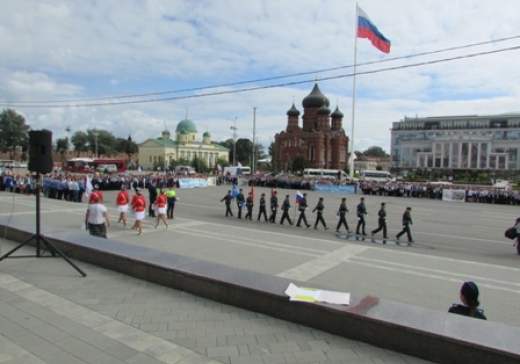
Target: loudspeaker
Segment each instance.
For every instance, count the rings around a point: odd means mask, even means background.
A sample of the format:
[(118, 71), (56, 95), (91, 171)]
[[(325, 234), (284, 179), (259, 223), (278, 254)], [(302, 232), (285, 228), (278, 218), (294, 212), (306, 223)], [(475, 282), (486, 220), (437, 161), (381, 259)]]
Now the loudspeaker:
[(28, 167), (29, 171), (44, 174), (50, 173), (53, 169), (52, 152), (52, 132), (44, 129), (45, 130), (33, 130), (29, 131), (29, 160)]

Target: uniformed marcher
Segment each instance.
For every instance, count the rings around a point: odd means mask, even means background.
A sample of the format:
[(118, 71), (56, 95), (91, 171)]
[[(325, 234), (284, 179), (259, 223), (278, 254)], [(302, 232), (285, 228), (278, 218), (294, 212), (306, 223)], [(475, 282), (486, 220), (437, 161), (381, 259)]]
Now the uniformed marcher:
[(237, 202), (238, 212), (238, 219), (242, 219), (242, 208), (244, 207), (245, 203), (245, 199), (244, 195), (242, 191), (244, 190), (240, 189), (238, 194), (236, 198)]
[(383, 202), (379, 211), (378, 212), (378, 228), (372, 231), (371, 234), (373, 238), (376, 233), (377, 233), (382, 230), (383, 230), (383, 239), (388, 239), (387, 232), (386, 218), (385, 203)]
[(245, 219), (253, 220), (252, 219), (253, 205), (254, 203), (252, 195), (252, 192), (249, 192), (248, 196), (245, 203), (246, 204), (247, 214), (245, 215)]
[(225, 202), (226, 208), (226, 212), (225, 216), (228, 217), (228, 215), (233, 216), (233, 214), (230, 207), (231, 206), (231, 202), (233, 198), (232, 195), (231, 190), (228, 190), (228, 193), (219, 201), (221, 202)]
[(262, 215), (263, 215), (265, 219), (266, 223), (268, 220), (266, 212), (266, 204), (265, 193), (262, 193), (261, 196), (259, 203), (259, 209), (258, 220), (259, 222)]
[(326, 230), (328, 230), (328, 228), (323, 218), (323, 211), (325, 207), (323, 203), (323, 197), (320, 197), (318, 202), (312, 212), (317, 212), (317, 215), (316, 220), (314, 225), (314, 229), (317, 229), (318, 223), (321, 222), (325, 229)]
[(346, 220), (346, 213), (349, 211), (346, 204), (346, 199), (347, 198), (343, 197), (337, 213), (337, 216), (339, 216), (339, 221), (336, 230), (337, 234), (338, 232), (339, 234), (341, 225), (344, 225), (348, 233), (350, 233), (351, 232), (348, 226), (348, 224)]
[(300, 200), (298, 208), (299, 212), (299, 218), (298, 218), (296, 226), (301, 227), (301, 222), (303, 219), (303, 221), (308, 229), (312, 225), (308, 224), (305, 213), (306, 208), (307, 210), (308, 204), (306, 198), (307, 194), (303, 192), (303, 198)]
[(357, 206), (357, 212), (358, 222), (356, 230), (356, 234), (360, 235), (360, 227), (362, 231), (362, 235), (366, 235), (365, 227), (366, 223), (365, 221), (365, 217), (367, 214), (366, 208), (364, 202), (364, 197), (360, 197), (360, 202)]
[(396, 236), (397, 241), (399, 241), (399, 238), (405, 233), (407, 234), (408, 242), (409, 244), (413, 243), (413, 239), (412, 238), (410, 229), (410, 225), (414, 225), (413, 224), (411, 216), (411, 212), (412, 208), (408, 206), (403, 214), (402, 221), (403, 229)]
[(291, 197), (288, 195), (286, 195), (286, 197), (282, 204), (282, 209), (283, 213), (280, 223), (282, 226), (286, 218), (287, 219), (289, 223), (289, 225), (293, 225), (293, 224), (290, 218), (289, 213), (291, 207), (289, 199)]
[(275, 223), (276, 218), (277, 210), (279, 206), (278, 204), (277, 191), (274, 191), (274, 192), (270, 200), (270, 204), (271, 214), (269, 218), (269, 222), (274, 223)]

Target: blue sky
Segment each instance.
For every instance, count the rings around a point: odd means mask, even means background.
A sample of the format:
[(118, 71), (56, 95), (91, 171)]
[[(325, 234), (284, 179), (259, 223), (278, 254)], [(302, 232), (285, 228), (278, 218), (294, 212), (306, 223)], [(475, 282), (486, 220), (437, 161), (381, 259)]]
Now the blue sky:
[[(351, 136), (352, 77), (324, 80), (328, 77), (352, 74), (351, 68), (315, 73), (319, 70), (352, 65), (354, 56), (355, 1), (345, 0), (206, 0), (111, 0), (99, 1), (63, 0), (0, 0), (0, 53), (0, 102), (2, 108), (10, 107), (23, 114), (34, 129), (46, 128), (53, 131), (53, 138), (64, 138), (69, 124), (73, 132), (95, 127), (108, 130), (118, 137), (131, 136), (137, 142), (160, 136), (165, 124), (171, 132), (187, 114), (196, 123), (200, 135), (209, 130), (213, 140), (220, 141), (233, 137), (231, 127), (237, 117), (238, 138), (252, 138), (253, 110), (256, 106), (257, 135), (260, 143), (267, 147), (276, 133), (286, 129), (286, 113), (293, 101), (301, 112), (301, 101), (310, 91), (317, 76), (322, 92), (330, 99), (332, 110), (338, 105), (344, 114), (343, 127)], [(391, 125), (404, 117), (503, 113), (520, 111), (520, 69), (516, 63), (520, 50), (513, 50), (415, 67), (398, 68), (418, 63), (520, 46), (520, 37), (507, 41), (419, 57), (407, 58), (358, 67), (358, 72), (375, 71), (391, 66), (399, 69), (357, 76), (354, 149), (360, 151), (376, 144), (389, 151)], [(357, 39), (357, 63), (362, 63), (401, 57), (520, 35), (520, 14), (516, 0), (402, 0), (398, 1), (366, 0), (357, 2), (384, 35), (392, 41), (391, 53), (387, 55), (378, 51), (365, 39)], [(282, 84), (294, 81), (309, 82), (247, 92), (132, 104), (83, 107), (32, 108), (21, 103), (41, 102), (40, 107), (58, 100), (77, 104), (76, 100), (165, 92), (254, 80), (307, 72), (300, 76), (236, 86), (223, 86), (209, 91), (234, 91), (242, 88)], [(208, 90), (167, 95), (139, 97), (131, 100), (146, 100), (175, 95), (201, 95)]]

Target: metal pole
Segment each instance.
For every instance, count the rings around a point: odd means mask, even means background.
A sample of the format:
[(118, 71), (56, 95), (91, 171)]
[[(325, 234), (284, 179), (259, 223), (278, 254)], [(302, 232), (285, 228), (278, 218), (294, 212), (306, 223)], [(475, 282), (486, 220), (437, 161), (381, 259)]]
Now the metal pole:
[(256, 107), (254, 107), (253, 124), (253, 149), (252, 168), (252, 173), (253, 175), (256, 174)]
[(235, 125), (229, 128), (234, 131), (233, 136), (233, 142), (234, 140), (233, 149), (233, 166), (236, 166), (237, 163), (236, 158), (236, 133), (238, 129), (237, 129), (236, 125), (237, 117), (235, 117), (234, 124)]

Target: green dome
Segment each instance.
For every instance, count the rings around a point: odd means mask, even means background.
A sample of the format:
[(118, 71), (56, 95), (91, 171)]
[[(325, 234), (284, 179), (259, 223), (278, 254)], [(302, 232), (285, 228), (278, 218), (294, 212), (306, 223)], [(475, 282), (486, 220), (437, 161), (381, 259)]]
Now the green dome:
[(185, 135), (189, 133), (188, 132), (186, 129), (182, 129), (180, 132), (181, 135)]
[(206, 131), (206, 132), (203, 133), (203, 137), (211, 137), (211, 134), (210, 133)]
[(188, 132), (197, 132), (197, 129), (193, 121), (192, 121), (188, 119), (184, 119), (179, 122), (176, 128), (176, 132), (179, 132), (184, 130)]

